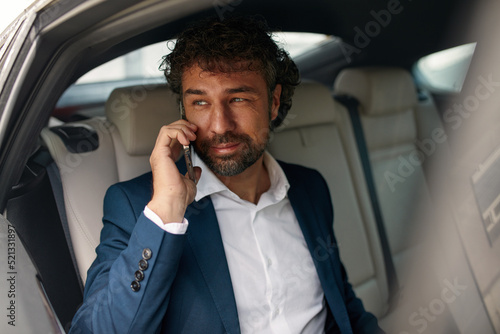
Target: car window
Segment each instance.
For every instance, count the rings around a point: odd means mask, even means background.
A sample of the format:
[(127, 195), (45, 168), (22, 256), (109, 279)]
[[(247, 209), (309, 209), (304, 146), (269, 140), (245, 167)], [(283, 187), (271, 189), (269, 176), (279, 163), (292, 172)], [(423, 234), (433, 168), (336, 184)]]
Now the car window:
[(418, 60), (414, 67), (414, 74), (419, 84), (430, 91), (436, 93), (457, 93), (461, 91), (475, 48), (476, 43), (469, 43), (441, 51), (425, 56)]
[(117, 58), (106, 63), (90, 71), (79, 79), (75, 84), (84, 84), (108, 81), (117, 81), (131, 79), (135, 79), (162, 78), (162, 73), (159, 69), (162, 60), (161, 56), (170, 53), (168, 46), (175, 41), (168, 41), (150, 45)]

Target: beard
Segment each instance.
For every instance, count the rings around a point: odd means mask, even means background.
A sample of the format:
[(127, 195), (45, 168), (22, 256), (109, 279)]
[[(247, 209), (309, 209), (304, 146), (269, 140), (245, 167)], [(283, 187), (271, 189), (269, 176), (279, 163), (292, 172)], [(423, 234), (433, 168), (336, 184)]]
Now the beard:
[[(257, 143), (251, 139), (247, 134), (238, 134), (231, 132), (227, 132), (223, 134), (217, 134), (210, 138), (202, 140), (195, 140), (194, 145), (195, 151), (205, 164), (216, 174), (223, 176), (233, 176), (241, 173), (256, 162), (263, 154), (267, 146), (269, 139), (269, 132), (267, 133), (266, 138), (263, 143)], [(210, 154), (210, 147), (225, 143), (240, 143), (242, 147), (238, 152), (221, 156), (214, 156)]]

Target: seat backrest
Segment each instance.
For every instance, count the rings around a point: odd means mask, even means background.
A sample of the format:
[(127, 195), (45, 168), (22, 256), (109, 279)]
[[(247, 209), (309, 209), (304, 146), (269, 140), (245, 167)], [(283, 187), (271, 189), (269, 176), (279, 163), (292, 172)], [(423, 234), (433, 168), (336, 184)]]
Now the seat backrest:
[(418, 246), (419, 238), (414, 238), (417, 221), (410, 224), (408, 217), (412, 217), (417, 209), (415, 199), (422, 201), (421, 205), (430, 206), (431, 197), (424, 168), (441, 149), (446, 137), (436, 109), (429, 97), (419, 103), (416, 87), (410, 74), (405, 69), (393, 68), (367, 67), (343, 70), (336, 79), (334, 89), (335, 95), (348, 95), (356, 98), (360, 103), (359, 110), (375, 183), (393, 259), (399, 277), (407, 272), (404, 265), (409, 263), (408, 256), (412, 248)]
[[(384, 329), (388, 332), (414, 331), (417, 326), (415, 321), (409, 321), (409, 315), (415, 315), (421, 305), (427, 305), (442, 293), (443, 269), (446, 265), (432, 251), (438, 248), (427, 232), (432, 230), (432, 216), (433, 205), (431, 184), (427, 172), (428, 166), (447, 152), (446, 136), (436, 108), (430, 96), (417, 95), (417, 89), (409, 72), (399, 68), (369, 67), (346, 69), (340, 72), (334, 84), (334, 94), (352, 96), (360, 102), (359, 111), (378, 199), (392, 256), (401, 290), (397, 303), (397, 307), (380, 319)], [(458, 331), (450, 314), (450, 310), (447, 306), (440, 310), (441, 315), (426, 324), (429, 331), (436, 333)]]
[(150, 171), (149, 157), (161, 126), (179, 118), (177, 98), (165, 85), (146, 85), (114, 89), (105, 106), (106, 117), (97, 117), (82, 121), (65, 124), (59, 127), (45, 128), (41, 134), (43, 140), (59, 169), (63, 189), (68, 226), (79, 271), (83, 282), (85, 282), (88, 269), (95, 258), (95, 249), (99, 243), (103, 212), (103, 200), (106, 191), (112, 184), (129, 179)]
[(269, 151), (278, 159), (315, 168), (324, 176), (329, 186), (334, 207), (335, 217), (334, 229), (339, 245), (341, 257), (356, 294), (362, 299), (366, 309), (378, 316), (384, 315), (388, 307), (388, 290), (384, 264), (372, 209), (369, 200), (353, 133), (351, 127), (339, 126), (348, 121), (347, 109), (333, 99), (328, 88), (318, 83), (304, 81), (296, 90), (293, 99), (293, 104), (285, 121), (270, 139)]

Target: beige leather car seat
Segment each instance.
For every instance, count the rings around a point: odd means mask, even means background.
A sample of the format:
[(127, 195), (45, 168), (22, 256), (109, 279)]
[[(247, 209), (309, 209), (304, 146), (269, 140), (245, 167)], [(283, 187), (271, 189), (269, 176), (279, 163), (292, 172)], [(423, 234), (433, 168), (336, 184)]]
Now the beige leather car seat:
[[(417, 94), (417, 90), (409, 73), (403, 69), (393, 68), (359, 68), (343, 70), (336, 79), (334, 89), (335, 95), (348, 95), (356, 98), (360, 104), (359, 109), (374, 179), (394, 262), (399, 276), (404, 275), (408, 253), (422, 241), (413, 237), (418, 231), (417, 221), (410, 221), (409, 217), (415, 216), (418, 205), (429, 206), (431, 199), (424, 166), (428, 164), (434, 156), (440, 154), (446, 136), (436, 110), (427, 102), (425, 108), (420, 109)], [(419, 204), (416, 199), (427, 201)]]
[[(456, 329), (447, 308), (440, 310), (440, 317), (431, 314), (433, 322), (418, 313), (441, 294), (446, 275), (441, 277), (439, 273), (446, 266), (432, 250), (436, 248), (428, 233), (433, 227), (433, 211), (432, 188), (427, 170), (434, 160), (447, 152), (446, 136), (437, 111), (432, 100), (428, 95), (418, 98), (417, 89), (410, 74), (406, 70), (398, 68), (368, 67), (347, 69), (340, 72), (334, 84), (334, 94), (351, 96), (359, 101), (359, 113), (365, 138), (374, 181), (392, 256), (401, 290), (394, 310), (382, 318), (381, 324), (388, 332), (417, 331), (424, 328), (436, 333), (453, 331)], [(350, 122), (343, 126), (352, 126)]]

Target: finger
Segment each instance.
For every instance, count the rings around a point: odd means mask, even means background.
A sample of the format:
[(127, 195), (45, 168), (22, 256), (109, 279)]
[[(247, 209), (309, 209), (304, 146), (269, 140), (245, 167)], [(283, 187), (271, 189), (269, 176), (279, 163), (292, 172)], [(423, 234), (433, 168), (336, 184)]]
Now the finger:
[(175, 128), (168, 126), (163, 126), (157, 138), (155, 146), (168, 146), (173, 147), (177, 142), (183, 145), (189, 145), (191, 141), (195, 140), (196, 136), (194, 132), (187, 128), (188, 127)]
[(196, 125), (190, 123), (186, 124), (176, 123), (171, 123), (173, 124), (165, 125), (166, 128), (177, 129), (184, 129), (188, 131), (189, 132), (196, 132), (198, 129)]
[(190, 141), (195, 141), (196, 137), (195, 131), (185, 125), (180, 124), (172, 125), (172, 124), (163, 127), (161, 131), (159, 136), (166, 136), (171, 139), (175, 139), (183, 145), (188, 145)]
[(192, 132), (196, 132), (198, 129), (198, 128), (195, 124), (185, 120), (180, 120), (176, 121), (165, 126), (168, 127), (180, 129), (182, 128), (187, 129)]
[(180, 120), (175, 121), (169, 124), (174, 125), (179, 125), (177, 124), (185, 125), (191, 127), (198, 127), (193, 123), (192, 123), (187, 120), (183, 119), (178, 119)]

